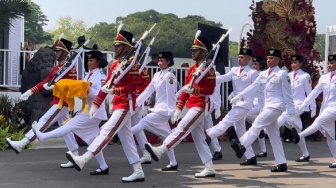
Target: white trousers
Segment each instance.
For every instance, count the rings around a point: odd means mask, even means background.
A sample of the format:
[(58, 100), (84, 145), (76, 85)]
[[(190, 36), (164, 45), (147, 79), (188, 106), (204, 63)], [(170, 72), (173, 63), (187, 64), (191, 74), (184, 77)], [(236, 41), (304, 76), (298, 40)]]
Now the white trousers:
[[(52, 138), (54, 138), (61, 137), (73, 132), (88, 144), (91, 144), (95, 137), (99, 135), (100, 129), (99, 130), (99, 125), (101, 121), (100, 119), (93, 118), (89, 118), (89, 116), (81, 113), (79, 113), (64, 125), (59, 127), (55, 130), (40, 134), (39, 140), (43, 141)], [(102, 150), (95, 156), (99, 164), (101, 169), (106, 169), (107, 167), (103, 154)]]
[(128, 160), (130, 164), (134, 164), (139, 162), (140, 160), (136, 147), (132, 132), (131, 131), (131, 113), (127, 110), (122, 109), (118, 109), (113, 111), (111, 116), (109, 120), (102, 126), (99, 134), (89, 146), (87, 150), (96, 155), (105, 148), (108, 143), (113, 137), (117, 132), (121, 141), (123, 149)]
[[(245, 134), (246, 132), (245, 118), (249, 110), (241, 107), (235, 106), (234, 106), (219, 123), (215, 126), (211, 128), (206, 130), (208, 136), (212, 139), (216, 138), (221, 135), (225, 133), (229, 127), (234, 126), (236, 133), (238, 137), (239, 138)], [(246, 151), (244, 154), (247, 159), (249, 159), (255, 156), (255, 154), (251, 146), (250, 145), (246, 147)]]
[[(219, 152), (221, 151), (221, 147), (219, 143), (218, 138), (214, 138), (210, 140), (212, 141), (211, 142), (210, 145), (214, 152)], [(206, 130), (213, 127), (213, 122), (211, 112), (209, 115), (205, 117), (204, 124), (204, 129)], [(212, 111), (211, 109), (210, 111)]]
[[(290, 116), (286, 111), (281, 114), (281, 115), (278, 119), (278, 123), (277, 123), (279, 128), (284, 125), (285, 126), (290, 129), (293, 128), (295, 128), (299, 134), (302, 130), (302, 122), (300, 116), (302, 113), (303, 112), (296, 111), (295, 116), (295, 120), (293, 124), (291, 124), (288, 122), (290, 118)], [(306, 144), (305, 139), (300, 139), (299, 143), (298, 144), (302, 152), (303, 156), (306, 156), (306, 158), (309, 154)]]
[(203, 163), (205, 163), (213, 159), (212, 158), (212, 157), (210, 149), (205, 140), (204, 126), (204, 122), (205, 114), (204, 109), (203, 109), (196, 107), (192, 107), (194, 108), (190, 108), (182, 119), (177, 126), (168, 137), (164, 140), (163, 144), (169, 149), (174, 148), (190, 133), (192, 134), (192, 137), (197, 150), (200, 157)]
[(259, 135), (261, 130), (265, 128), (268, 135), (269, 136), (273, 151), (276, 162), (278, 164), (286, 163), (286, 158), (285, 158), (283, 146), (280, 138), (280, 134), (279, 129), (277, 125), (277, 121), (278, 117), (282, 114), (282, 111), (272, 108), (266, 108), (262, 110), (262, 111), (257, 117), (251, 127), (240, 139), (241, 144), (247, 147), (251, 146), (251, 145), (256, 139)]
[[(261, 105), (257, 105), (253, 107), (248, 113), (246, 117), (246, 121), (247, 121), (252, 125), (256, 118), (260, 113), (262, 109), (261, 110)], [(266, 152), (267, 151), (265, 141), (265, 137), (261, 138), (257, 137), (260, 148), (261, 153), (262, 152)], [(265, 132), (266, 135), (266, 130), (264, 130)]]
[(328, 146), (331, 152), (335, 162), (336, 162), (336, 149), (335, 130), (335, 122), (336, 118), (335, 114), (328, 112), (321, 112), (319, 116), (317, 117), (313, 123), (313, 124), (308, 127), (303, 131), (300, 133), (299, 134), (303, 141), (304, 139), (304, 137), (308, 136), (314, 133), (319, 130), (322, 130), (323, 134), (326, 136), (327, 140)]
[[(144, 129), (145, 129), (159, 136), (164, 139), (172, 132), (169, 125), (168, 121), (170, 117), (168, 116), (164, 116), (153, 112), (148, 114), (145, 117), (140, 120), (138, 124), (134, 125), (131, 129), (131, 130), (134, 135), (138, 135), (136, 138), (138, 142), (140, 149), (143, 149), (145, 144), (148, 143), (147, 139), (145, 135), (146, 134), (142, 134)], [(174, 152), (174, 149), (171, 149), (166, 152), (172, 166), (177, 164)]]
[[(37, 125), (37, 127), (42, 133), (57, 121), (59, 126), (62, 126), (63, 121), (65, 121), (69, 116), (69, 112), (68, 107), (63, 107), (62, 109), (58, 110), (57, 108), (57, 104), (55, 104), (38, 120)], [(72, 132), (68, 134), (67, 134), (63, 137), (67, 146), (69, 150), (70, 151), (74, 151), (78, 150), (78, 145), (76, 141), (73, 133)], [(32, 141), (36, 139), (36, 137), (33, 131), (31, 129), (30, 131), (26, 133), (25, 137)]]

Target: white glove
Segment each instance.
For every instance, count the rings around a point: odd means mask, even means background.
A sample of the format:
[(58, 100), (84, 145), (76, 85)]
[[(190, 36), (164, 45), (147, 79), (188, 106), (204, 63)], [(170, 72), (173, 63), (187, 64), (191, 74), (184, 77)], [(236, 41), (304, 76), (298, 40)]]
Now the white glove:
[(183, 85), (182, 91), (186, 93), (191, 94), (194, 92), (194, 89), (189, 87), (190, 86), (186, 85), (184, 87)]
[(240, 101), (242, 101), (242, 99), (243, 99), (241, 95), (236, 95), (238, 96), (233, 97), (230, 101), (231, 104), (235, 104)]
[(30, 89), (28, 90), (20, 96), (20, 100), (25, 101), (33, 94), (31, 90)]
[(218, 119), (221, 115), (221, 109), (216, 109), (215, 112), (215, 119)]
[(316, 110), (311, 110), (311, 118), (315, 117), (316, 115)]
[(171, 118), (171, 123), (174, 124), (179, 120), (181, 114), (181, 110), (177, 109), (176, 109), (174, 114)]
[(302, 113), (304, 111), (307, 106), (305, 103), (302, 103), (299, 107), (299, 109)]
[(234, 94), (232, 91), (231, 93), (228, 97), (227, 99), (230, 100), (233, 98)]
[(90, 109), (89, 114), (90, 119), (94, 118), (96, 116), (98, 109), (98, 107), (94, 105), (92, 105)]
[(47, 90), (53, 90), (54, 89), (54, 85), (48, 86), (48, 83), (44, 83), (46, 84), (43, 84), (44, 89)]
[(295, 115), (290, 115), (289, 123), (292, 124), (295, 122)]
[(113, 94), (114, 92), (114, 88), (113, 87), (110, 89), (109, 90), (107, 85), (103, 85), (105, 86), (101, 87), (101, 91), (108, 94)]

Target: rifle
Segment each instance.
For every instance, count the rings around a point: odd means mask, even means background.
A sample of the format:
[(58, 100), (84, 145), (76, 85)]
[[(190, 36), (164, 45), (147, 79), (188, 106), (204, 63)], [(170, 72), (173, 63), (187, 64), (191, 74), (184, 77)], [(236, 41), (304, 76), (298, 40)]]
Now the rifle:
[[(218, 52), (217, 48), (219, 49), (220, 47), (220, 43), (225, 39), (227, 35), (231, 32), (232, 28), (230, 28), (226, 33), (222, 35), (216, 44), (217, 45), (214, 45), (212, 49), (207, 55), (204, 59), (202, 63), (198, 66), (197, 70), (194, 72), (192, 76), (193, 76), (191, 81), (189, 82), (188, 87), (191, 88), (192, 88), (192, 86), (196, 77), (199, 76), (195, 83), (197, 84), (205, 75), (210, 69), (213, 65), (213, 64), (209, 67), (209, 65), (207, 69), (203, 70), (206, 65), (208, 60), (215, 54), (215, 57), (214, 55), (213, 59), (217, 59), (216, 58)], [(200, 29), (196, 34), (196, 39), (200, 33)], [(217, 51), (216, 55), (215, 53)], [(212, 61), (213, 62), (214, 64), (214, 61)], [(199, 32), (199, 34), (197, 33)]]
[(139, 70), (139, 74), (140, 74), (147, 64), (147, 59), (149, 55), (151, 48), (160, 30), (156, 33), (156, 34), (152, 39), (145, 51), (141, 57), (139, 61), (140, 66), (141, 65)]
[[(131, 69), (135, 62), (139, 53), (143, 41), (155, 26), (157, 24), (155, 23), (150, 29), (149, 31), (146, 30), (143, 35), (137, 43), (128, 51), (126, 55), (118, 66), (112, 73), (111, 77), (110, 78), (103, 87), (108, 88), (106, 89), (111, 89), (113, 84), (115, 84), (119, 82), (127, 72)], [(124, 69), (128, 62), (128, 59), (132, 56), (134, 52), (136, 52), (132, 61), (127, 67), (128, 68)], [(120, 72), (120, 74), (115, 80), (115, 78)]]
[(63, 65), (53, 76), (51, 80), (49, 80), (48, 84), (49, 88), (53, 83), (58, 81), (59, 80), (75, 65), (76, 61), (80, 55), (83, 51), (83, 46), (89, 43), (90, 40), (88, 39), (81, 47), (74, 52), (73, 53), (67, 61), (67, 62), (63, 64)]

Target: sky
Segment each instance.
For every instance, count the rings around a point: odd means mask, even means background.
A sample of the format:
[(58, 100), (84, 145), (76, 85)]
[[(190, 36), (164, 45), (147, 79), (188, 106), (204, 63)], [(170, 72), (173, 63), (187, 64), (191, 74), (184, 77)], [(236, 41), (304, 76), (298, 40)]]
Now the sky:
[[(36, 3), (49, 20), (48, 25), (43, 28), (46, 30), (55, 29), (57, 26), (57, 20), (62, 16), (69, 16), (74, 20), (83, 20), (87, 27), (87, 28), (91, 27), (100, 22), (115, 23), (116, 18), (120, 16), (125, 17), (130, 14), (137, 12), (141, 12), (152, 9), (160, 13), (172, 13), (181, 18), (191, 15), (197, 15), (205, 17), (205, 19), (221, 23), (225, 29), (232, 27), (232, 30), (229, 36), (229, 41), (239, 41), (242, 27), (245, 23), (253, 24), (251, 17), (247, 16), (251, 13), (249, 7), (251, 4), (252, 0), (117, 0), (45, 0), (31, 0)], [(336, 6), (336, 0), (314, 0), (313, 4), (315, 8), (315, 17), (317, 24), (317, 33), (326, 33), (326, 26), (336, 24), (334, 17), (332, 14)], [(246, 27), (243, 33), (243, 37), (246, 32), (250, 27)]]

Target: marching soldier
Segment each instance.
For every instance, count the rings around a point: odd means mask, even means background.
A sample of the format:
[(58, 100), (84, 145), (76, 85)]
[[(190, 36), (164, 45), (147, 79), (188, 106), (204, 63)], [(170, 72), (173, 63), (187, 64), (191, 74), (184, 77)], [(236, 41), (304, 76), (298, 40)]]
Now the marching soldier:
[[(216, 78), (219, 83), (232, 81), (233, 89), (234, 96), (236, 96), (255, 81), (259, 73), (255, 70), (251, 69), (248, 64), (252, 57), (252, 50), (245, 48), (241, 48), (239, 53), (238, 60), (240, 67), (233, 67), (230, 72), (226, 73), (227, 74), (217, 76)], [(207, 135), (212, 139), (216, 138), (226, 132), (229, 127), (234, 126), (238, 137), (240, 138), (246, 131), (245, 120), (247, 114), (252, 107), (253, 97), (249, 96), (244, 99), (244, 101), (240, 101), (237, 103), (233, 103), (233, 107), (223, 119), (215, 126), (211, 128), (206, 130)], [(240, 163), (240, 165), (256, 165), (257, 161), (256, 157), (251, 146), (249, 146), (247, 152), (245, 152), (246, 160)]]
[[(59, 63), (52, 69), (47, 77), (42, 81), (32, 88), (27, 91), (21, 95), (20, 100), (27, 100), (31, 95), (35, 94), (44, 90), (53, 90), (54, 85), (49, 87), (48, 83), (53, 77), (56, 72), (63, 66), (66, 61), (71, 49), (72, 43), (66, 39), (62, 39), (55, 44), (56, 53), (56, 59)], [(51, 108), (41, 117), (37, 123), (36, 128), (43, 132), (56, 122), (60, 125), (61, 127), (64, 120), (68, 119), (69, 111), (67, 107), (69, 105), (64, 102), (62, 108), (60, 109), (57, 108), (60, 98), (54, 97), (50, 104)], [(21, 152), (28, 144), (36, 139), (33, 130), (30, 130), (21, 141), (13, 141), (9, 139), (11, 138), (6, 138), (6, 141), (17, 154)], [(78, 153), (78, 145), (72, 132), (68, 134), (63, 137), (69, 150), (76, 154)], [(64, 75), (62, 79), (77, 79), (76, 67), (74, 67)], [(61, 164), (61, 168), (68, 168), (73, 167), (73, 163), (69, 162), (65, 164)]]
[[(295, 120), (293, 124), (289, 124), (286, 122), (289, 118), (289, 114), (285, 111), (278, 119), (278, 126), (280, 127), (284, 125), (290, 129), (296, 129), (297, 132), (301, 132), (302, 128), (302, 122), (300, 116), (303, 112), (299, 110), (299, 107), (307, 96), (309, 95), (312, 90), (311, 81), (310, 75), (302, 71), (301, 68), (303, 64), (303, 57), (300, 55), (291, 55), (291, 67), (293, 71), (288, 74), (291, 82), (291, 86), (294, 103), (295, 109)], [(294, 161), (298, 162), (309, 162), (310, 156), (306, 146), (305, 139), (301, 139), (298, 143), (303, 155)], [(314, 102), (310, 103), (311, 117), (313, 118), (316, 114), (316, 104), (314, 99)], [(309, 107), (305, 107), (304, 111), (309, 111)]]
[[(204, 121), (206, 114), (209, 115), (208, 109), (209, 96), (213, 94), (216, 84), (215, 70), (212, 67), (208, 73), (202, 78), (198, 84), (191, 83), (193, 74), (201, 64), (208, 52), (212, 49), (212, 45), (210, 41), (202, 36), (195, 39), (191, 48), (192, 54), (192, 58), (196, 63), (188, 69), (186, 77), (186, 84), (183, 88), (177, 104), (175, 112), (172, 118), (174, 124), (181, 114), (181, 112), (185, 105), (189, 109), (187, 113), (178, 124), (172, 133), (164, 140), (162, 145), (158, 147), (153, 147), (146, 143), (146, 150), (150, 153), (152, 158), (157, 161), (161, 158), (162, 154), (169, 150), (174, 148), (191, 132), (197, 150), (202, 161), (205, 165), (205, 169), (199, 173), (194, 174), (196, 178), (215, 177), (215, 170), (213, 166), (211, 151), (205, 140), (204, 125)], [(189, 84), (193, 84), (191, 88)]]
[(237, 158), (241, 158), (246, 150), (246, 147), (250, 147), (263, 129), (266, 128), (266, 131), (269, 136), (277, 166), (271, 168), (271, 172), (283, 172), (287, 171), (287, 166), (283, 148), (279, 133), (279, 129), (277, 125), (277, 119), (286, 109), (290, 117), (289, 123), (293, 123), (295, 119), (294, 110), (294, 106), (290, 84), (290, 81), (286, 70), (281, 70), (278, 66), (281, 59), (281, 51), (274, 49), (268, 49), (267, 54), (267, 64), (269, 69), (260, 73), (258, 77), (249, 87), (245, 89), (238, 95), (231, 99), (231, 103), (235, 104), (236, 102), (244, 101), (259, 90), (264, 88), (264, 96), (265, 102), (264, 107), (260, 114), (257, 117), (249, 130), (239, 139), (240, 143), (236, 140), (231, 140), (231, 147), (235, 150)]
[[(216, 80), (216, 85), (214, 93), (210, 96), (211, 105), (210, 110), (210, 114), (213, 112), (211, 111), (215, 111), (215, 118), (218, 119), (221, 115), (221, 98), (220, 91), (221, 83), (217, 81)], [(219, 143), (218, 138), (213, 138), (215, 139), (210, 139), (210, 144), (209, 144), (214, 152), (212, 159), (213, 160), (219, 160), (223, 158), (222, 152), (221, 151), (221, 147)], [(211, 115), (209, 115), (207, 116), (206, 117), (204, 123), (204, 129), (206, 130), (212, 127), (213, 127), (213, 120)], [(216, 76), (218, 76), (221, 74), (220, 73), (216, 71)]]
[[(256, 97), (253, 100), (253, 106), (251, 110), (248, 113), (246, 117), (246, 119), (252, 126), (252, 124), (256, 118), (260, 113), (264, 105), (264, 92), (262, 88), (261, 90), (257, 91)], [(258, 137), (258, 141), (260, 148), (261, 152), (255, 156), (259, 157), (267, 157), (267, 154), (265, 140), (265, 131), (263, 130), (262, 129)], [(258, 71), (259, 72), (265, 70), (264, 58), (260, 56), (252, 58), (252, 68)]]
[[(104, 86), (94, 101), (89, 113), (90, 117), (93, 117), (99, 112), (97, 111), (102, 104), (108, 93), (114, 95), (113, 101), (112, 114), (110, 118), (101, 128), (100, 133), (89, 146), (86, 153), (80, 156), (76, 156), (69, 152), (66, 154), (68, 159), (74, 163), (76, 169), (79, 171), (83, 168), (85, 164), (105, 148), (108, 143), (117, 132), (121, 141), (123, 149), (130, 164), (132, 164), (134, 171), (132, 175), (122, 178), (123, 182), (145, 181), (145, 178), (135, 144), (131, 130), (131, 112), (134, 111), (135, 105), (135, 91), (139, 82), (139, 69), (136, 63), (121, 79), (119, 82), (113, 85), (112, 89), (105, 88), (107, 85)], [(111, 81), (113, 71), (118, 68), (123, 58), (132, 47), (132, 42), (133, 34), (124, 30), (120, 30), (116, 37), (114, 44), (116, 60), (110, 68), (106, 81), (106, 85), (110, 79), (111, 83), (117, 78), (114, 77)], [(121, 76), (119, 74), (115, 76)]]
[(312, 134), (321, 129), (325, 136), (326, 136), (328, 145), (334, 159), (333, 163), (329, 165), (329, 168), (336, 168), (336, 147), (335, 134), (336, 106), (336, 75), (335, 77), (336, 71), (336, 55), (328, 55), (328, 65), (329, 73), (321, 76), (318, 83), (312, 91), (302, 103), (299, 108), (301, 111), (305, 111), (308, 107), (308, 105), (313, 104), (320, 93), (323, 92), (323, 99), (319, 116), (315, 120), (312, 125), (311, 125), (299, 134), (292, 128), (293, 136), (296, 142), (295, 143), (301, 140), (304, 140), (305, 137)]
[[(149, 109), (151, 112), (141, 119), (139, 123), (133, 126), (131, 130), (134, 135), (145, 129), (158, 135), (161, 137), (165, 138), (172, 132), (169, 125), (168, 121), (173, 115), (175, 110), (176, 100), (175, 96), (177, 85), (177, 81), (175, 76), (169, 68), (169, 67), (174, 65), (173, 56), (172, 52), (159, 52), (159, 59), (158, 66), (160, 67), (161, 71), (154, 74), (153, 78), (149, 85), (140, 95), (137, 99), (136, 103), (139, 107), (143, 105), (147, 99), (151, 97), (152, 93), (155, 92), (156, 96), (155, 95), (156, 101), (154, 107)], [(173, 148), (167, 152), (168, 157), (170, 160), (170, 164), (163, 168), (162, 167), (162, 171), (176, 171), (178, 167), (175, 157)], [(137, 138), (137, 140), (141, 149), (145, 149), (145, 144), (148, 143), (146, 137), (142, 136), (143, 137)]]
[[(48, 139), (53, 138), (62, 137), (71, 132), (75, 133), (78, 136), (84, 141), (89, 144), (93, 141), (96, 136), (98, 136), (100, 131), (99, 127), (101, 120), (107, 120), (107, 116), (105, 106), (101, 105), (98, 110), (98, 113), (91, 119), (88, 114), (85, 110), (81, 110), (75, 114), (77, 115), (69, 121), (64, 125), (52, 131), (45, 133), (40, 132), (38, 129), (33, 128), (39, 141), (44, 141)], [(89, 51), (87, 54), (88, 62), (88, 66), (90, 73), (84, 77), (84, 81), (89, 81), (91, 84), (88, 89), (88, 92), (86, 100), (87, 100), (89, 106), (91, 106), (102, 86), (103, 81), (105, 81), (106, 75), (100, 70), (107, 66), (108, 62), (103, 58), (103, 54), (99, 51)], [(109, 173), (109, 169), (105, 161), (102, 151), (95, 156), (100, 166), (96, 171), (89, 173), (92, 175), (106, 175)]]

